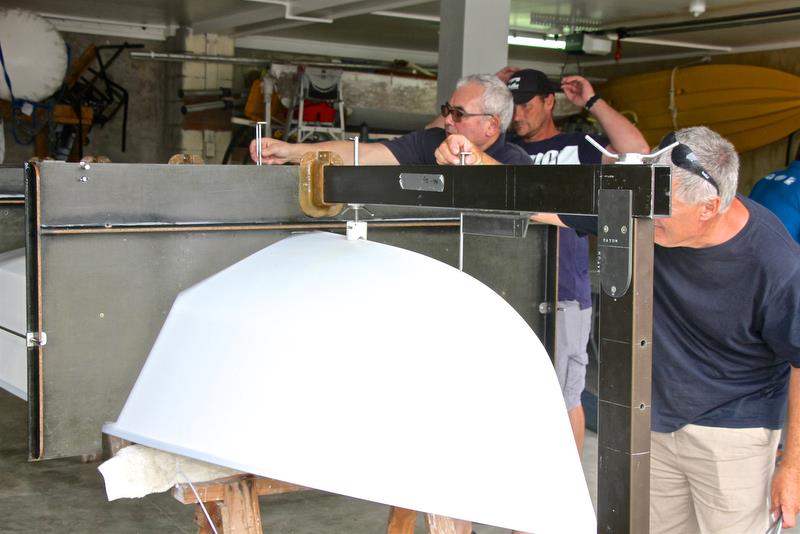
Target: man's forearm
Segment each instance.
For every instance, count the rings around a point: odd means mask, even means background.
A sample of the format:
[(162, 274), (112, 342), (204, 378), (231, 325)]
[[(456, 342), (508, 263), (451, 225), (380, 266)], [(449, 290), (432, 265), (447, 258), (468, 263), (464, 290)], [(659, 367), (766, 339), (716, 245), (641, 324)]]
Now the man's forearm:
[(792, 367), (790, 376), (787, 418), (787, 431), (784, 436), (784, 447), (780, 462), (772, 478), (770, 497), (770, 508), (774, 517), (783, 514), (783, 527), (792, 528), (796, 525), (796, 516), (800, 510), (800, 369)]
[(353, 143), (349, 141), (339, 140), (334, 140), (315, 143), (288, 143), (289, 156), (288, 161), (291, 163), (299, 163), (303, 155), (309, 152), (317, 152), (328, 151), (337, 153), (342, 157), (344, 164), (353, 164)]
[(555, 225), (561, 227), (567, 227), (561, 220), (558, 214), (550, 213), (537, 213), (530, 216), (530, 221), (535, 223)]
[(642, 134), (631, 122), (602, 99), (600, 99), (592, 106), (591, 113), (596, 119), (609, 139), (612, 147), (616, 153), (640, 153), (644, 154), (649, 153), (650, 147)]
[[(352, 165), (354, 162), (354, 142), (343, 140), (333, 140), (315, 143), (305, 143), (289, 144), (289, 148), (290, 154), (289, 161), (293, 163), (299, 163), (304, 154), (310, 152), (331, 151), (340, 155), (344, 165)], [(397, 160), (385, 145), (378, 143), (361, 143), (359, 146), (359, 163), (370, 165), (383, 165), (398, 164)]]
[(800, 468), (800, 369), (792, 367), (790, 377), (787, 416), (787, 431), (784, 437), (784, 446), (781, 458), (781, 463), (785, 462), (793, 467)]

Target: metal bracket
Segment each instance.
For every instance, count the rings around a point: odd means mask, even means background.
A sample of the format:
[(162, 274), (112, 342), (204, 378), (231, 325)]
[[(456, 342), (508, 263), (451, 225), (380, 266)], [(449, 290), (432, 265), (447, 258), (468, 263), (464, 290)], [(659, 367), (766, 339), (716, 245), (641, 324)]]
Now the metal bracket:
[(470, 213), (461, 213), (461, 233), (468, 235), (478, 235), (492, 237), (519, 238), (524, 238), (526, 235), (530, 219), (528, 214), (506, 214)]
[(400, 173), (399, 178), (399, 182), (401, 189), (406, 190), (422, 191), (443, 192), (445, 183), (444, 176), (440, 174), (422, 173)]
[(601, 189), (598, 193), (598, 253), (599, 257), (601, 286), (604, 292), (613, 298), (620, 298), (626, 293), (631, 283), (632, 269), (632, 250), (631, 241), (632, 219), (632, 190), (613, 190)]
[(34, 332), (26, 332), (26, 345), (28, 348), (45, 346), (47, 343), (47, 333), (43, 331), (38, 334)]
[(591, 144), (600, 152), (608, 158), (616, 160), (616, 164), (641, 164), (645, 163), (645, 160), (652, 161), (654, 160), (663, 153), (673, 148), (680, 143), (676, 142), (666, 147), (664, 147), (650, 154), (628, 153), (615, 154), (610, 152), (604, 147), (595, 141), (590, 135), (586, 135), (585, 139)]

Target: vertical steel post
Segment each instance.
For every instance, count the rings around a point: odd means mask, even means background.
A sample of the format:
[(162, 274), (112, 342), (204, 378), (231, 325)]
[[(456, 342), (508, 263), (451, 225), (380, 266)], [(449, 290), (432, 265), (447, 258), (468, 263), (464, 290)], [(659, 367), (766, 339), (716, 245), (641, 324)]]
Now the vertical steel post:
[(647, 534), (649, 530), (649, 496), (651, 385), (653, 289), (653, 218), (633, 218), (631, 231), (632, 263), (631, 283), (628, 291), (618, 299), (600, 290), (600, 328), (598, 418), (598, 534)]

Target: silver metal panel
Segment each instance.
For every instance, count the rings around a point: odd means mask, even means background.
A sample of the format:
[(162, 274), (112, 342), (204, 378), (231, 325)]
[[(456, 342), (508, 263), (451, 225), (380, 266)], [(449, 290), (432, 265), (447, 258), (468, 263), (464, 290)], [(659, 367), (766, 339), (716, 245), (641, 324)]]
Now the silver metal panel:
[[(321, 229), (344, 232), (344, 220), (312, 220), (301, 213), (297, 199), (297, 167), (128, 165), (92, 164), (88, 171), (77, 164), (43, 163), (40, 168), (41, 294), (38, 298), (47, 344), (41, 348), (40, 388), (29, 388), (32, 400), (31, 428), (31, 457), (42, 459), (100, 452), (102, 423), (116, 418), (177, 293), (294, 231)], [(539, 227), (524, 240), (502, 239), (488, 248), (469, 238), (467, 259), (472, 273), (510, 301), (540, 336), (541, 317), (531, 309), (543, 299), (540, 280), (545, 273), (546, 254), (536, 255), (547, 242), (547, 230)], [(369, 239), (407, 248), (457, 266), (459, 239), (456, 212), (444, 210), (374, 207), (376, 218), (404, 218), (400, 221), (370, 223)], [(351, 307), (369, 309), (369, 302), (330, 302), (325, 313), (346, 313)]]

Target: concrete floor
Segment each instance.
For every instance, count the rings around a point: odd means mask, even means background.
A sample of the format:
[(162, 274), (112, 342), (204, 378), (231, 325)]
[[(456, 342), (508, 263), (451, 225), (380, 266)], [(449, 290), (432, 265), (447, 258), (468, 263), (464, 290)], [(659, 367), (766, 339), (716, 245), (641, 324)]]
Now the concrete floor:
[[(0, 389), (0, 533), (91, 533), (100, 532), (117, 534), (154, 533), (196, 533), (193, 507), (181, 504), (168, 493), (150, 495), (141, 499), (125, 499), (107, 502), (102, 478), (97, 469), (97, 463), (85, 464), (74, 458), (32, 463), (27, 461), (26, 403)], [(262, 519), (265, 532), (272, 534), (371, 534), (385, 532), (388, 513), (387, 506), (317, 491), (309, 491), (261, 498)], [(593, 503), (596, 472), (597, 440), (595, 434), (587, 432), (584, 468), (589, 480)], [(508, 532), (497, 528), (475, 525), (476, 534), (498, 534)], [(425, 530), (419, 513), (416, 533), (423, 534)]]

